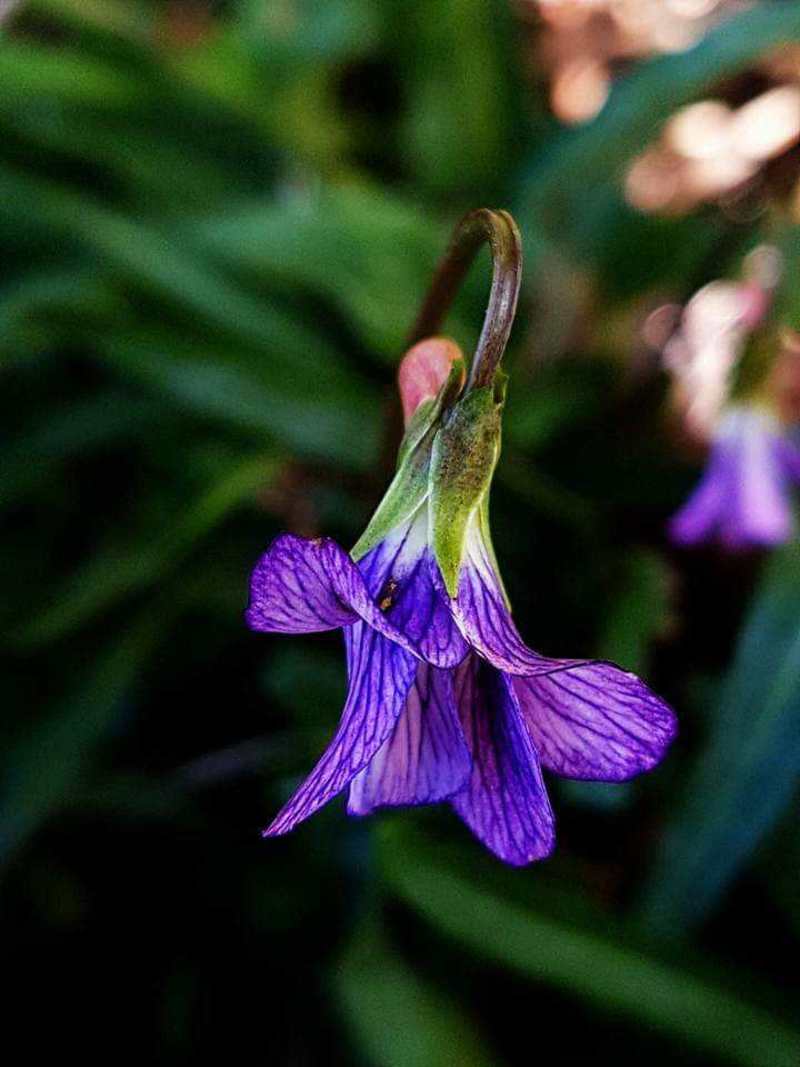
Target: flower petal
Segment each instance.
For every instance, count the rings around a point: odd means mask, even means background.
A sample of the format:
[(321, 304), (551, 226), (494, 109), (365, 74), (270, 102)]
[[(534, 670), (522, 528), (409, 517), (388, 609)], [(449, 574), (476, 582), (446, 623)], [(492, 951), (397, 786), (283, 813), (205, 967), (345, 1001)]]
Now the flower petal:
[[(527, 647), (522, 640), (506, 604), (497, 574), (477, 525), (475, 522), (467, 534), (465, 559), (460, 576), (457, 597), (449, 601), (450, 610), (469, 645), (499, 670), (511, 674), (528, 676), (559, 671), (586, 661), (578, 660), (554, 659), (540, 655)], [(434, 563), (432, 567), (437, 588), (445, 595), (443, 581)]]
[(451, 672), (437, 669), (427, 664), (419, 664), (414, 682), (408, 693), (406, 704), (389, 738), (368, 764), (351, 782), (348, 809), (351, 814), (365, 815), (380, 807), (434, 803), (448, 798), (465, 785), (471, 770), (471, 759), (456, 710)]
[(373, 601), (360, 570), (343, 549), (329, 538), (309, 540), (287, 534), (277, 538), (258, 562), (251, 578), (250, 598), (245, 617), (249, 626), (256, 631), (292, 633), (303, 633), (334, 629), (352, 624), (361, 618), (380, 633), (413, 653), (413, 645), (403, 633), (396, 629)]
[(736, 485), (735, 457), (727, 441), (716, 446), (700, 482), (680, 509), (671, 518), (668, 527), (670, 539), (677, 545), (694, 545), (710, 539), (715, 534)]
[(800, 483), (800, 449), (794, 441), (779, 433), (774, 439), (773, 446), (775, 461), (786, 479), (795, 483)]
[(790, 443), (782, 440), (775, 420), (756, 409), (734, 408), (729, 411), (721, 423), (702, 479), (683, 507), (674, 515), (669, 525), (670, 538), (679, 545), (694, 545), (718, 535), (723, 544), (732, 549), (775, 545), (785, 542), (791, 535), (792, 520), (788, 499), (788, 484), (798, 473), (798, 455)]
[(264, 836), (283, 834), (308, 817), (344, 788), (373, 757), (391, 733), (404, 706), (418, 666), (418, 659), (394, 642), (386, 639), (362, 621), (345, 631), (348, 648), (349, 692), (340, 723), (333, 739), (312, 772), (265, 831)]
[(473, 766), (469, 784), (451, 800), (455, 810), (478, 838), (499, 858), (512, 865), (521, 866), (549, 855), (555, 843), (554, 818), (543, 782), (536, 751), (522, 720), (517, 699), (510, 679), (472, 655), (455, 672), (456, 697), (463, 728), (472, 752)]
[(608, 781), (622, 781), (653, 767), (661, 760), (678, 727), (673, 710), (635, 676), (609, 663), (596, 662), (576, 666), (547, 675), (512, 679), (525, 722), (543, 765), (549, 770), (569, 778)]
[(451, 612), (448, 600), (433, 581), (432, 556), (427, 544), (427, 512), (423, 509), (412, 522), (381, 543), (358, 563), (367, 587), (392, 626), (404, 633), (425, 660), (438, 667), (453, 667), (462, 661), (468, 652), (468, 647)]
[(388, 618), (394, 626), (403, 631), (426, 660), (438, 667), (453, 667), (462, 661), (469, 651), (469, 647), (461, 634), (445, 599), (434, 585), (431, 566), (432, 556), (426, 551), (418, 560), (412, 572), (400, 583), (394, 604), (388, 613)]
[(742, 435), (739, 448), (739, 462), (738, 481), (734, 497), (735, 506), (722, 521), (720, 532), (722, 542), (733, 548), (755, 545), (772, 546), (786, 542), (792, 535), (792, 518), (788, 497), (788, 483), (777, 452), (777, 428), (771, 426), (771, 421), (752, 419)]

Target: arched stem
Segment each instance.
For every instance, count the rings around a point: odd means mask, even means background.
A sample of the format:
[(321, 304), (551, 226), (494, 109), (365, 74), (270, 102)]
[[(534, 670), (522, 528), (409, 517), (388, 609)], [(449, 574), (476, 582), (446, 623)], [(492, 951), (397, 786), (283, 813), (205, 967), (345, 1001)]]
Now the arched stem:
[(439, 331), (475, 256), (484, 242), (490, 245), (493, 263), (493, 278), (489, 300), (480, 337), (472, 361), (467, 387), (480, 387), (490, 384), (504, 352), (514, 319), (521, 279), (522, 255), (520, 234), (514, 219), (508, 212), (483, 208), (466, 214), (456, 226), (448, 249), (438, 266), (426, 298), (408, 339), (409, 346)]

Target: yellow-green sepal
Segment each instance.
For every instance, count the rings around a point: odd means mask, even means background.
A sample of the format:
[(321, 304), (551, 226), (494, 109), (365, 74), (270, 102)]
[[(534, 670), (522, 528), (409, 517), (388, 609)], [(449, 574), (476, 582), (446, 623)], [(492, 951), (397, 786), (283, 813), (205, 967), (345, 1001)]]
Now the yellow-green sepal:
[(436, 396), (428, 398), (420, 403), (409, 422), (399, 449), (397, 462), (398, 470), (406, 458), (423, 440), (439, 419), (442, 413), (455, 401), (463, 386), (466, 374), (464, 359), (456, 359), (452, 363), (447, 377)]
[(500, 453), (502, 412), (505, 390), (505, 377), (499, 374), (493, 385), (470, 390), (450, 411), (436, 434), (431, 452), (430, 475), (430, 490), (428, 500), (432, 547), (448, 594), (453, 598), (457, 594), (459, 575), (464, 558), (467, 532), (471, 519), (479, 521), (481, 509), (487, 498), (493, 473)]
[(349, 554), (355, 562), (361, 559), (396, 527), (410, 518), (425, 501), (429, 491), (429, 474), (431, 450), (442, 412), (454, 401), (463, 385), (464, 375), (464, 360), (455, 360), (449, 374), (436, 397), (423, 401), (414, 413), (409, 423), (398, 453), (398, 466), (394, 477), (363, 533)]

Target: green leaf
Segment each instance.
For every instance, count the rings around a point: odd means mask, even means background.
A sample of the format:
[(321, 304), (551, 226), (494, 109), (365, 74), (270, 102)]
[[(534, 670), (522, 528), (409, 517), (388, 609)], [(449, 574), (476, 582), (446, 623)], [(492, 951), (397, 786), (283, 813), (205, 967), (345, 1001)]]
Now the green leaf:
[(113, 637), (108, 644), (92, 661), (72, 689), (47, 717), (6, 749), (3, 779), (3, 798), (0, 804), (0, 863), (5, 863), (13, 852), (56, 810), (68, 801), (79, 786), (87, 763), (120, 709), (121, 702), (136, 681), (171, 616), (168, 606), (161, 605), (161, 610), (150, 609), (124, 632)]
[(484, 1045), (471, 1020), (452, 1000), (413, 971), (386, 939), (376, 918), (369, 918), (356, 932), (335, 972), (335, 987), (345, 1018), (359, 1047), (374, 1067), (482, 1067), (496, 1063)]
[(498, 183), (498, 175), (514, 166), (512, 153), (524, 142), (515, 120), (525, 89), (515, 81), (515, 44), (511, 12), (505, 0), (451, 0), (433, 13), (429, 3), (410, 1), (398, 7), (389, 38), (399, 51), (407, 111), (401, 130), (403, 157), (412, 165), (419, 185), (440, 196), (478, 197), (482, 202)]
[(153, 31), (153, 11), (140, 0), (25, 0), (25, 10), (56, 19), (64, 24), (84, 32), (88, 30), (101, 31), (113, 39), (119, 37), (144, 38)]
[(323, 297), (347, 315), (362, 337), (381, 357), (396, 360), (404, 345), (405, 336), (447, 237), (446, 227), (420, 209), (420, 205), (362, 183), (327, 187), (314, 197), (296, 195), (285, 203), (260, 202), (197, 226), (195, 237), (199, 247), (220, 263), (290, 292), (298, 289)]
[(0, 165), (0, 214), (16, 214), (23, 206), (37, 216), (39, 224), (48, 223), (56, 233), (66, 233), (81, 241), (104, 265), (112, 267), (128, 285), (133, 284), (146, 295), (157, 297), (190, 316), (192, 321), (212, 327), (230, 339), (236, 339), (269, 354), (272, 360), (325, 379), (341, 369), (341, 359), (316, 328), (272, 304), (268, 306), (230, 282), (220, 270), (210, 265), (184, 243), (179, 234), (163, 232), (142, 221), (129, 219), (82, 195)]
[(610, 660), (635, 673), (645, 673), (649, 651), (652, 641), (664, 627), (668, 606), (669, 579), (663, 559), (650, 552), (641, 550), (630, 552), (625, 559), (621, 588), (613, 602), (598, 646), (598, 657)]
[(138, 436), (160, 424), (163, 430), (165, 415), (162, 407), (155, 401), (133, 399), (121, 392), (110, 390), (88, 400), (52, 409), (24, 435), (7, 443), (0, 475), (0, 510), (16, 502), (19, 496), (41, 487), (47, 475), (76, 455), (111, 445), (121, 440)]
[(722, 986), (675, 963), (666, 963), (643, 952), (640, 945), (626, 943), (607, 916), (595, 929), (584, 929), (572, 919), (552, 918), (503, 897), (453, 869), (434, 847), (421, 846), (406, 832), (398, 842), (384, 834), (382, 870), (390, 888), (434, 927), (479, 957), (582, 999), (616, 1018), (621, 1016), (692, 1046), (703, 1053), (742, 1067), (794, 1067), (800, 1057), (800, 1034), (777, 1016)]
[(461, 359), (453, 361), (448, 377), (434, 399), (422, 403), (413, 414), (399, 450), (397, 472), (363, 533), (351, 552), (353, 559), (358, 561), (387, 536), (389, 532), (408, 519), (420, 508), (428, 495), (431, 451), (442, 410), (449, 405), (461, 389), (464, 378), (464, 365)]
[(795, 542), (772, 556), (744, 628), (719, 703), (712, 718), (707, 746), (703, 749), (685, 795), (665, 831), (662, 847), (644, 899), (643, 916), (650, 925), (665, 933), (680, 933), (706, 918), (794, 798), (800, 781), (800, 544)]
[(84, 330), (99, 319), (119, 313), (119, 301), (111, 287), (96, 270), (74, 265), (53, 270), (36, 268), (18, 277), (0, 289), (0, 354), (7, 360), (17, 360), (22, 356), (30, 357), (59, 338), (74, 340), (76, 330)]
[(90, 104), (94, 107), (116, 109), (130, 106), (141, 95), (142, 87), (140, 83), (111, 63), (95, 60), (80, 52), (52, 48), (46, 49), (26, 43), (4, 39), (0, 51), (0, 111), (19, 107), (26, 101), (30, 107), (30, 99), (67, 105)]
[(103, 337), (101, 357), (127, 377), (141, 383), (190, 412), (251, 432), (259, 442), (277, 441), (293, 449), (298, 454), (360, 470), (371, 466), (378, 451), (380, 433), (377, 405), (369, 391), (359, 383), (333, 376), (321, 376), (311, 383), (300, 367), (283, 367), (277, 359), (266, 360), (247, 348), (236, 352), (204, 342), (190, 342), (156, 330), (152, 334)]
[(37, 613), (35, 619), (14, 636), (14, 645), (21, 647), (35, 647), (59, 639), (124, 598), (161, 580), (236, 507), (269, 482), (276, 469), (276, 460), (269, 455), (235, 462), (227, 473), (175, 518), (174, 523), (148, 540), (139, 537), (129, 546), (115, 545), (105, 553), (99, 552), (84, 566), (68, 578), (55, 593), (52, 604)]

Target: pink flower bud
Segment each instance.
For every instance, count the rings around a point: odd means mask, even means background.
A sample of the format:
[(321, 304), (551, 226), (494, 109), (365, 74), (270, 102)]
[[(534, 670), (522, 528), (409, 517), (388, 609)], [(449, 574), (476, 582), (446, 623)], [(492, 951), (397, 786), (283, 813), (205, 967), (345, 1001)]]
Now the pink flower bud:
[(398, 383), (403, 409), (404, 421), (406, 426), (419, 405), (426, 399), (434, 397), (447, 379), (453, 362), (464, 357), (460, 348), (453, 340), (443, 337), (431, 337), (420, 341), (410, 349), (401, 361), (398, 371)]

